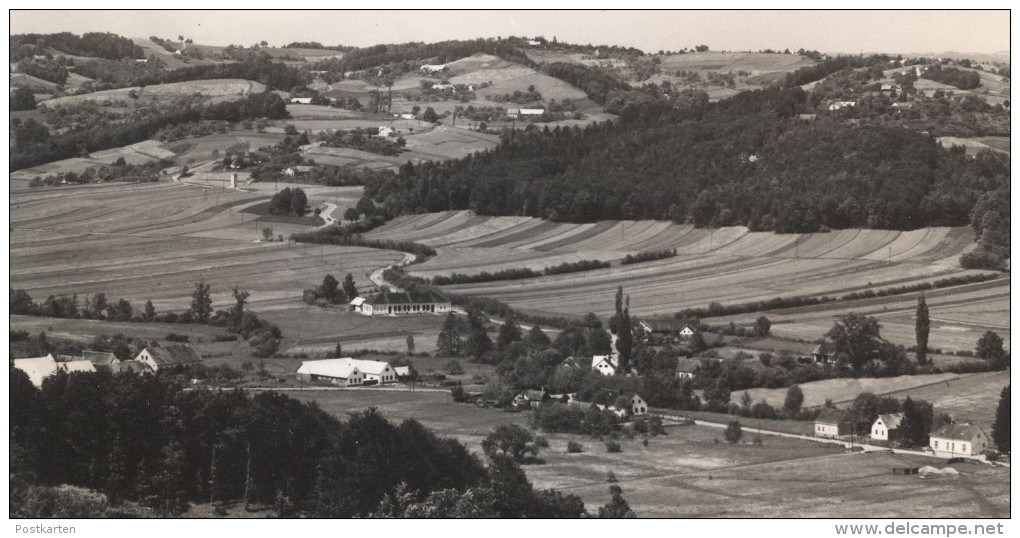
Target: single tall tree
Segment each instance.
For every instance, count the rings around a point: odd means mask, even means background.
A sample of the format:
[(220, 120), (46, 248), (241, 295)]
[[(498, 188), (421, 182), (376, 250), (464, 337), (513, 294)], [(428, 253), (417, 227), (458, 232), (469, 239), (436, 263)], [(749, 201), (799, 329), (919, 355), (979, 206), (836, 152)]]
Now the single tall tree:
[(212, 305), (210, 289), (210, 285), (205, 283), (204, 280), (196, 283), (192, 296), (190, 308), (190, 312), (193, 318), (200, 323), (207, 323), (212, 312)]
[(858, 371), (871, 360), (881, 358), (883, 341), (880, 335), (880, 326), (877, 319), (851, 313), (843, 316), (825, 335), (833, 341), (833, 351), (837, 357), (845, 359), (854, 370)]
[(788, 388), (784, 404), (784, 408), (790, 415), (796, 415), (800, 410), (804, 400), (804, 396), (802, 391), (799, 386), (795, 384)]
[(342, 286), (344, 291), (347, 296), (347, 300), (351, 301), (358, 297), (358, 290), (352, 274), (348, 273), (344, 278)]
[(1006, 355), (1003, 346), (1003, 339), (993, 331), (987, 331), (977, 342), (975, 354), (982, 359), (988, 360), (997, 365), (1005, 363)]
[(915, 332), (917, 344), (917, 361), (920, 366), (927, 365), (927, 348), (929, 336), (930, 324), (929, 313), (924, 292), (919, 292), (917, 307)]
[(322, 285), (322, 296), (332, 301), (333, 301), (336, 296), (340, 283), (333, 275), (327, 274), (324, 278)]
[(992, 437), (998, 450), (1006, 453), (1010, 453), (1010, 421), (1011, 417), (1010, 402), (1010, 385), (1008, 385), (1002, 390), (996, 413), (996, 417), (992, 429)]

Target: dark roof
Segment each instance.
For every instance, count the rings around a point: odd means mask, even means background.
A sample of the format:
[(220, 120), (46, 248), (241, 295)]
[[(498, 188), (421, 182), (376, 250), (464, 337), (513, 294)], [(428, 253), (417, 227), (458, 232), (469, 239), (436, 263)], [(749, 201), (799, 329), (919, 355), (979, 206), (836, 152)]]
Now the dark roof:
[(124, 361), (117, 365), (118, 371), (120, 373), (151, 373), (152, 371), (149, 365), (140, 361), (134, 360)]
[(696, 328), (689, 322), (682, 320), (666, 318), (648, 318), (640, 321), (645, 324), (654, 332), (678, 332), (689, 326), (693, 330)]
[(118, 360), (114, 353), (106, 352), (102, 352), (86, 350), (82, 352), (83, 358), (90, 361), (95, 365), (110, 366), (118, 362)]
[(935, 437), (946, 439), (969, 440), (973, 438), (978, 432), (984, 433), (979, 427), (966, 423), (961, 424), (948, 424), (943, 426), (929, 435)]
[(700, 361), (696, 359), (686, 358), (678, 358), (676, 372), (693, 372), (697, 370), (700, 366)]
[(578, 369), (588, 369), (590, 366), (588, 360), (572, 356), (570, 356), (563, 361), (560, 366), (569, 368)]
[(815, 423), (838, 425), (847, 421), (849, 417), (845, 411), (838, 409), (825, 407), (815, 420)]
[(189, 346), (178, 344), (173, 344), (162, 347), (152, 348), (147, 348), (157, 365), (163, 367), (200, 362), (202, 360), (200, 356), (194, 349)]
[(426, 291), (428, 292), (384, 292), (376, 294), (368, 298), (365, 302), (373, 306), (384, 305), (418, 304), (445, 303), (450, 303), (450, 300), (443, 294), (436, 292)]

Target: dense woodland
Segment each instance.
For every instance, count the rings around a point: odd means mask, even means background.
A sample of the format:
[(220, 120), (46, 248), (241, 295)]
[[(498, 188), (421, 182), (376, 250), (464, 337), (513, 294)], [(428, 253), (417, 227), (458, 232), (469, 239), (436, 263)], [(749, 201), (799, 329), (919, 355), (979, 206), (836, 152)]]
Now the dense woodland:
[(667, 219), (703, 226), (745, 225), (752, 229), (785, 233), (856, 227), (908, 230), (926, 226), (959, 226), (971, 223), (971, 212), (980, 195), (1009, 185), (1009, 157), (985, 151), (973, 159), (958, 151), (945, 151), (929, 136), (900, 128), (877, 126), (858, 127), (839, 121), (802, 122), (794, 118), (808, 97), (800, 88), (774, 88), (744, 93), (717, 103), (691, 99), (682, 108), (653, 100), (624, 107), (619, 121), (581, 128), (531, 129), (503, 134), (500, 147), (456, 161), (403, 166), (392, 180), (366, 182), (366, 194), (398, 213), (470, 209), (486, 215), (524, 215), (561, 221), (588, 222), (610, 219)]
[(276, 393), (262, 393), (251, 397), (239, 391), (184, 390), (172, 377), (87, 373), (59, 374), (46, 379), (40, 391), (21, 370), (10, 368), (11, 511), (24, 517), (45, 517), (32, 493), (36, 487), (66, 484), (101, 492), (113, 506), (126, 502), (141, 504), (166, 517), (187, 512), (189, 504), (239, 502), (274, 508), (280, 516), (346, 517), (391, 516), (396, 493), (412, 493), (416, 503), (426, 501), (435, 491), (469, 499), (432, 508), (437, 517), (453, 516), (466, 509), (491, 517), (580, 517), (587, 513), (578, 497), (533, 489), (519, 467), (510, 458), (495, 456), (487, 467), (456, 440), (440, 438), (412, 419), (394, 425), (373, 410), (357, 413), (343, 423), (312, 404), (305, 404)]
[(50, 49), (55, 49), (70, 55), (110, 59), (137, 58), (145, 58), (144, 51), (130, 39), (112, 33), (94, 32), (87, 32), (80, 36), (67, 32), (48, 34), (21, 34), (9, 36), (11, 62), (36, 55), (51, 55)]

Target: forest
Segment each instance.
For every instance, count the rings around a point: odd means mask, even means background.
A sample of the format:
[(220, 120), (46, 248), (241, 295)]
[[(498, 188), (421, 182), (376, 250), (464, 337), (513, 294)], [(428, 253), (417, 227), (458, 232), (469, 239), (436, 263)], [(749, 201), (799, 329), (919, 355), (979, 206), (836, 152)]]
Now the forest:
[(61, 373), (46, 379), (40, 391), (21, 370), (10, 368), (11, 513), (26, 517), (47, 517), (39, 505), (39, 488), (61, 485), (78, 486), (104, 495), (112, 507), (130, 503), (147, 507), (163, 517), (185, 514), (191, 503), (241, 503), (273, 508), (279, 516), (344, 517), (392, 516), (393, 497), (400, 491), (421, 502), (439, 492), (473, 499), (446, 507), (448, 517), (468, 508), (490, 517), (580, 517), (586, 515), (582, 501), (575, 496), (534, 490), (521, 469), (508, 457), (495, 456), (487, 466), (456, 440), (440, 438), (413, 419), (395, 425), (370, 408), (341, 422), (313, 405), (271, 392), (250, 396), (240, 391), (185, 390), (173, 377), (99, 373)]
[(109, 59), (136, 58), (145, 58), (144, 51), (130, 39), (112, 33), (94, 32), (87, 32), (80, 36), (67, 32), (48, 34), (25, 34), (11, 35), (9, 41), (11, 62), (16, 61), (22, 58), (43, 54), (48, 55), (47, 49), (52, 48), (71, 55)]
[(858, 127), (841, 121), (802, 122), (795, 119), (808, 101), (801, 88), (775, 88), (742, 93), (719, 103), (689, 98), (684, 105), (648, 100), (625, 105), (618, 120), (581, 128), (529, 129), (503, 133), (499, 147), (455, 161), (405, 164), (394, 178), (366, 180), (366, 194), (398, 214), (469, 209), (484, 215), (522, 215), (574, 223), (618, 219), (652, 219), (691, 223), (700, 227), (744, 225), (753, 230), (802, 233), (853, 227), (906, 230), (929, 226), (959, 226), (971, 223), (971, 211), (982, 194), (1009, 185), (1009, 157), (985, 151), (973, 159), (962, 152), (943, 150), (932, 137), (902, 128), (879, 126)]

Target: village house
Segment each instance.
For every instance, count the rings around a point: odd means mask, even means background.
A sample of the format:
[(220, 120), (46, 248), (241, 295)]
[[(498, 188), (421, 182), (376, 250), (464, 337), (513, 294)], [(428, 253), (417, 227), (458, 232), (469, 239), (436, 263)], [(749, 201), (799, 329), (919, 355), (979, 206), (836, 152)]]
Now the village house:
[(398, 366), (393, 368), (394, 372), (397, 377), (397, 380), (402, 381), (410, 380), (412, 377), (412, 371), (410, 366)]
[(367, 316), (380, 315), (402, 315), (431, 314), (435, 313), (444, 314), (450, 312), (452, 307), (450, 300), (443, 294), (436, 292), (429, 291), (427, 292), (382, 292), (366, 298), (357, 305), (352, 301), (355, 311)]
[(313, 99), (314, 98), (308, 97), (303, 97), (299, 98), (291, 98), (290, 103), (293, 104), (311, 104)]
[(116, 367), (116, 373), (124, 373), (142, 375), (154, 374), (153, 370), (147, 363), (136, 360), (122, 361)]
[(837, 409), (829, 408), (825, 408), (815, 420), (814, 436), (826, 438), (838, 438), (852, 433), (852, 423), (848, 414), (844, 411)]
[(107, 352), (101, 352), (86, 350), (82, 352), (82, 358), (91, 362), (97, 371), (102, 371), (115, 372), (119, 371), (118, 367), (121, 362), (113, 353)]
[(693, 379), (697, 370), (700, 366), (700, 361), (696, 359), (686, 358), (678, 358), (676, 370), (676, 376), (680, 379)]
[(512, 401), (512, 405), (517, 408), (524, 408), (535, 407), (544, 401), (548, 401), (550, 397), (549, 393), (544, 390), (525, 390), (516, 395)]
[(201, 363), (202, 358), (194, 349), (189, 346), (181, 344), (175, 344), (162, 347), (145, 348), (136, 356), (135, 360), (145, 364), (154, 372), (162, 370), (168, 370), (184, 368)]
[(296, 373), (298, 379), (304, 381), (327, 380), (335, 384), (352, 385), (359, 385), (369, 381), (375, 381), (380, 384), (396, 382), (398, 377), (396, 370), (388, 363), (383, 361), (361, 360), (350, 358), (339, 358), (307, 361), (303, 361)]
[(629, 403), (629, 407), (631, 414), (636, 415), (642, 415), (647, 414), (648, 406), (644, 399), (639, 396), (640, 395), (635, 394), (630, 398)]
[(521, 116), (526, 116), (530, 115), (535, 116), (539, 116), (545, 113), (545, 109), (516, 108), (508, 108), (506, 113), (507, 117), (515, 119)]
[(314, 168), (313, 166), (303, 165), (298, 165), (296, 166), (292, 166), (285, 169), (284, 172), (287, 176), (294, 177), (298, 177), (310, 173)]
[(645, 336), (646, 341), (653, 336), (658, 336), (667, 338), (671, 341), (676, 341), (679, 339), (689, 339), (693, 337), (697, 329), (695, 326), (688, 322), (681, 320), (666, 318), (648, 318), (639, 321), (637, 327)]
[(826, 342), (822, 342), (813, 349), (811, 353), (813, 362), (817, 364), (831, 364), (835, 362), (835, 356), (829, 351), (829, 347)]
[(936, 456), (949, 458), (956, 457), (970, 457), (979, 455), (986, 451), (991, 445), (990, 439), (980, 427), (967, 423), (960, 424), (948, 424), (930, 433), (929, 445)]
[(452, 84), (443, 84), (433, 84), (431, 87), (432, 90), (442, 91), (451, 90), (455, 90), (455, 86)]
[(395, 132), (394, 129), (388, 126), (379, 126), (377, 136), (382, 137), (389, 137)]
[(872, 425), (870, 435), (872, 439), (888, 441), (894, 439), (897, 435), (898, 429), (903, 418), (903, 413), (897, 413), (893, 414), (888, 414), (880, 415)]
[(90, 360), (77, 359), (63, 362), (57, 362), (58, 371), (63, 371), (69, 373), (79, 372), (94, 373), (97, 371)]
[(852, 108), (856, 106), (856, 101), (836, 101), (831, 103), (828, 108), (830, 111), (834, 111), (839, 110), (845, 108)]
[(619, 365), (618, 356), (614, 354), (608, 355), (599, 355), (593, 356), (591, 366), (595, 370), (601, 373), (602, 375), (611, 376), (615, 375)]

